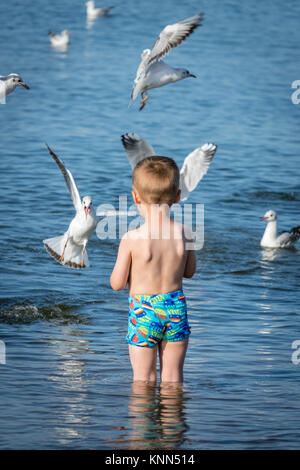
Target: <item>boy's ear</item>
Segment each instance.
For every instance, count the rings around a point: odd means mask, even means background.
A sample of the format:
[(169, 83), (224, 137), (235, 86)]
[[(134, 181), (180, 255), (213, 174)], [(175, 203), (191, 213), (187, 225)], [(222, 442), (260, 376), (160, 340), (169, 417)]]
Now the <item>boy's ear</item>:
[(174, 201), (174, 203), (178, 203), (180, 200), (181, 194), (181, 190), (178, 190), (178, 192)]
[(132, 191), (132, 195), (134, 203), (138, 205), (139, 204), (141, 204), (141, 200), (137, 192), (133, 189)]

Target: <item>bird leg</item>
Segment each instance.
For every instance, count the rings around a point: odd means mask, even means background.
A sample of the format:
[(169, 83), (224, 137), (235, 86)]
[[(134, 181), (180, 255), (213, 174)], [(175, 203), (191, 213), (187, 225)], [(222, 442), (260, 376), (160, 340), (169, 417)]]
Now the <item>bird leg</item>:
[[(149, 99), (149, 94), (148, 96), (147, 92), (142, 92), (141, 95), (142, 99), (141, 100), (141, 105), (139, 109), (140, 112), (144, 107), (145, 105), (147, 100)], [(144, 93), (146, 93), (146, 95), (144, 98)]]
[(64, 260), (64, 254), (68, 241), (68, 239), (67, 239), (63, 249), (63, 251), (59, 259), (59, 262), (63, 262)]
[(83, 245), (82, 254), (82, 259), (80, 263), (80, 267), (83, 268), (85, 267), (84, 260), (85, 245)]

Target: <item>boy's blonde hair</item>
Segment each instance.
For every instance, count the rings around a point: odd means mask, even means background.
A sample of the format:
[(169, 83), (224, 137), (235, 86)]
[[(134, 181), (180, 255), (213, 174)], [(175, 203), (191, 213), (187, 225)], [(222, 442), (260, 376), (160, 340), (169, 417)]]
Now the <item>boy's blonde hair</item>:
[(137, 164), (133, 171), (132, 180), (133, 188), (137, 191), (143, 202), (150, 204), (165, 204), (172, 205), (174, 202), (178, 193), (179, 187), (180, 173), (177, 165), (174, 160), (168, 157), (160, 156), (151, 156), (144, 159)]

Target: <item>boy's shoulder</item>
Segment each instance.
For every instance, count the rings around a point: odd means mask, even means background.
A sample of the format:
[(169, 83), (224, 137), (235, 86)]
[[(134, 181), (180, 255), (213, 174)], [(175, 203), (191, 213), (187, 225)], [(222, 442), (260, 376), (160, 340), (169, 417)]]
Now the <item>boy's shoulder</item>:
[(141, 228), (140, 226), (139, 228), (130, 230), (123, 235), (121, 240), (128, 241), (136, 240), (140, 238), (141, 238), (142, 233)]
[(193, 233), (192, 235), (192, 230), (188, 225), (184, 225), (178, 222), (174, 221), (174, 226), (176, 229), (176, 231), (181, 233), (182, 234), (182, 238), (186, 240), (193, 240), (194, 238)]
[(194, 240), (194, 236), (192, 232), (192, 230), (189, 226), (185, 225), (182, 225), (183, 229), (184, 236), (186, 240)]

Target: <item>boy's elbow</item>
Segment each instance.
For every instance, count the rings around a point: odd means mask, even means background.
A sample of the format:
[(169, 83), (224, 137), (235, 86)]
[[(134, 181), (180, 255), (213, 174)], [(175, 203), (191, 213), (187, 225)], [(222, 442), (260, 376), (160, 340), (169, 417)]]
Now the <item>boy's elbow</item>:
[(110, 278), (110, 284), (112, 289), (116, 291), (118, 291), (126, 288), (127, 282), (124, 286), (124, 281), (123, 283), (121, 282), (117, 279), (112, 276)]
[(183, 277), (186, 278), (192, 278), (195, 273), (195, 270), (191, 271), (185, 272)]
[(186, 267), (183, 278), (192, 278), (196, 271), (196, 262), (194, 262), (192, 263)]
[(119, 284), (112, 279), (110, 279), (110, 285), (112, 289), (116, 291), (121, 290), (121, 288)]
[(189, 273), (185, 273), (183, 277), (187, 279), (192, 278), (193, 274)]
[(120, 289), (122, 288), (117, 285), (111, 282), (110, 284), (112, 289), (116, 291), (122, 290)]

